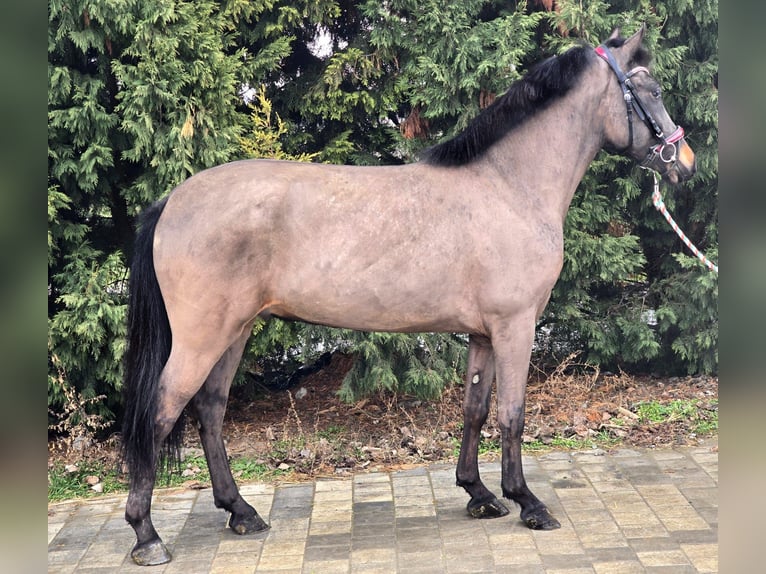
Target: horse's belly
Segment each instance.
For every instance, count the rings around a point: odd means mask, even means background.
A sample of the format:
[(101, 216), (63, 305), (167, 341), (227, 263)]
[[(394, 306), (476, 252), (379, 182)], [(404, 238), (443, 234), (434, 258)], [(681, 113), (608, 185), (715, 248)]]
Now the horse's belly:
[(438, 286), (423, 278), (418, 286), (406, 286), (413, 281), (412, 277), (402, 279), (401, 274), (388, 274), (368, 284), (361, 283), (358, 278), (344, 276), (346, 280), (338, 282), (338, 277), (319, 278), (290, 289), (277, 296), (266, 312), (275, 315), (329, 326), (371, 331), (408, 332), (480, 332), (482, 323), (471, 298), (453, 293), (446, 277)]

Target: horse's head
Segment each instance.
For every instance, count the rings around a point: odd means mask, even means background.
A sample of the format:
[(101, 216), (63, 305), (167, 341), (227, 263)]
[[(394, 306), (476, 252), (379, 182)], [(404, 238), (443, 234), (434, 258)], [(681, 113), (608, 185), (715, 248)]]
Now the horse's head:
[(642, 44), (645, 29), (643, 25), (634, 35), (627, 39), (619, 38), (619, 30), (615, 30), (606, 42), (596, 48), (596, 53), (606, 63), (609, 76), (609, 82), (605, 96), (607, 115), (605, 130), (607, 147), (642, 162), (642, 166), (655, 170), (666, 180), (674, 184), (691, 177), (696, 172), (696, 161), (694, 152), (684, 139), (684, 129), (673, 122), (663, 104), (661, 87), (646, 68), (649, 58)]

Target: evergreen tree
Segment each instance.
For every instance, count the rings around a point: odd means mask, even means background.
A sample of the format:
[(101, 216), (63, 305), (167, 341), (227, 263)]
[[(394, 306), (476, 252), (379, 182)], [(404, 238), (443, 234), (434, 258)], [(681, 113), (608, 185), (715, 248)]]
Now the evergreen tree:
[[(49, 256), (49, 404), (60, 407), (70, 386), (87, 399), (104, 393), (103, 414), (117, 409), (124, 341), (125, 281), (136, 212), (196, 171), (240, 157), (280, 157), (348, 164), (398, 164), (416, 160), (420, 150), (456, 133), (535, 62), (583, 40), (596, 44), (619, 25), (626, 36), (646, 21), (646, 43), (655, 55), (654, 73), (664, 86), (666, 108), (685, 131), (698, 157), (698, 175), (675, 191), (663, 189), (668, 207), (691, 239), (714, 259), (717, 255), (717, 0), (652, 2), (648, 0), (535, 0), (525, 1), (471, 0), (454, 5), (433, 0), (296, 0), (127, 0), (49, 0), (48, 252)], [(597, 157), (574, 198), (566, 223), (565, 268), (541, 323), (540, 353), (580, 350), (606, 368), (649, 369), (664, 373), (717, 371), (717, 277), (695, 262), (651, 204), (651, 178), (629, 161), (603, 153)], [(313, 360), (323, 349), (344, 348), (360, 357), (344, 387), (344, 397), (382, 388), (430, 395), (461, 374), (464, 343), (462, 336), (353, 333), (275, 321), (256, 333), (244, 366), (289, 355), (300, 362)]]
[(49, 406), (59, 407), (65, 399), (64, 385), (70, 385), (86, 399), (104, 393), (103, 414), (109, 416), (117, 407), (121, 378), (121, 358), (124, 349), (126, 262), (131, 250), (135, 213), (196, 171), (224, 162), (238, 155), (243, 117), (238, 110), (246, 60), (231, 48), (235, 23), (253, 10), (246, 0), (216, 1), (136, 0), (115, 3), (107, 0), (49, 0), (48, 101), (49, 340)]
[[(593, 163), (574, 198), (566, 223), (565, 265), (546, 312), (539, 335), (542, 349), (550, 353), (554, 349), (583, 350), (587, 359), (606, 368), (647, 369), (660, 373), (717, 373), (717, 277), (690, 257), (688, 251), (651, 203), (652, 177), (629, 161), (602, 153)], [(664, 85), (664, 102), (672, 118), (686, 129), (687, 138), (697, 154), (698, 175), (675, 190), (664, 189), (666, 203), (691, 240), (711, 257), (717, 259), (717, 0), (692, 4), (683, 0), (654, 6), (645, 0), (627, 0), (620, 3), (557, 1), (550, 32), (543, 42), (559, 52), (581, 38), (595, 45), (617, 25), (628, 35), (643, 22), (648, 26), (645, 43), (654, 55), (653, 74)]]

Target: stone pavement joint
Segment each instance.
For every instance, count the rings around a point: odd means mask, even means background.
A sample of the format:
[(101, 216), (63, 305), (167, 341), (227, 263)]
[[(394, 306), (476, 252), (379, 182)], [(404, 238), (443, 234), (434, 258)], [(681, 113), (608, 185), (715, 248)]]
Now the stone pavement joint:
[[(455, 486), (454, 466), (442, 464), (400, 471), (359, 474), (345, 478), (276, 486), (260, 484), (242, 485), (242, 494), (273, 527), (266, 533), (238, 536), (226, 527), (227, 513), (214, 507), (211, 490), (156, 490), (152, 511), (155, 524), (174, 557), (169, 564), (152, 567), (134, 566), (129, 554), (136, 538), (123, 517), (126, 494), (49, 505), (48, 532), (48, 572), (52, 574), (142, 573), (225, 574), (472, 573), (605, 574), (643, 572), (703, 573), (718, 572), (718, 453), (711, 443), (697, 447), (654, 450), (622, 448), (609, 453), (599, 449), (571, 452), (559, 451), (523, 457), (529, 485), (563, 524), (560, 530), (545, 532), (527, 530), (513, 504), (510, 518), (477, 521), (466, 514), (467, 493)], [(483, 461), (479, 466), (486, 485), (499, 492), (500, 463)]]

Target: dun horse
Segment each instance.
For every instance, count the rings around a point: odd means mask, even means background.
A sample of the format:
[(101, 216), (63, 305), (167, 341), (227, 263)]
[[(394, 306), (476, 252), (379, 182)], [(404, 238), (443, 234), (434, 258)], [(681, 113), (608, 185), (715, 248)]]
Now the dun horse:
[(598, 49), (581, 45), (537, 65), (455, 137), (430, 149), (420, 162), (404, 166), (356, 167), (255, 160), (232, 162), (194, 175), (144, 213), (131, 269), (124, 450), (131, 481), (125, 516), (138, 537), (131, 556), (138, 565), (167, 563), (172, 557), (152, 524), (150, 508), (157, 461), (163, 447), (178, 440), (180, 414), (188, 404), (197, 419), (211, 477), (215, 504), (230, 513), (229, 526), (240, 535), (270, 528), (240, 494), (230, 471), (222, 437), (222, 424), (230, 385), (255, 319), (273, 317), (362, 330), (408, 332), (461, 332), (469, 334), (462, 443), (456, 472), (457, 482), (469, 494), (468, 512), (477, 519), (508, 515), (509, 510), (480, 480), (477, 459), (480, 430), (487, 417), (493, 378), (497, 381), (498, 422), (502, 432), (502, 495), (520, 505), (520, 516), (529, 528), (547, 530), (561, 526), (527, 486), (522, 470), (521, 447), (528, 366), (536, 322), (559, 275), (563, 260), (563, 224), (571, 199), (590, 162), (602, 148), (633, 158), (674, 184), (695, 173), (695, 155), (663, 106), (659, 84), (649, 73), (642, 29), (626, 40), (615, 31)]

